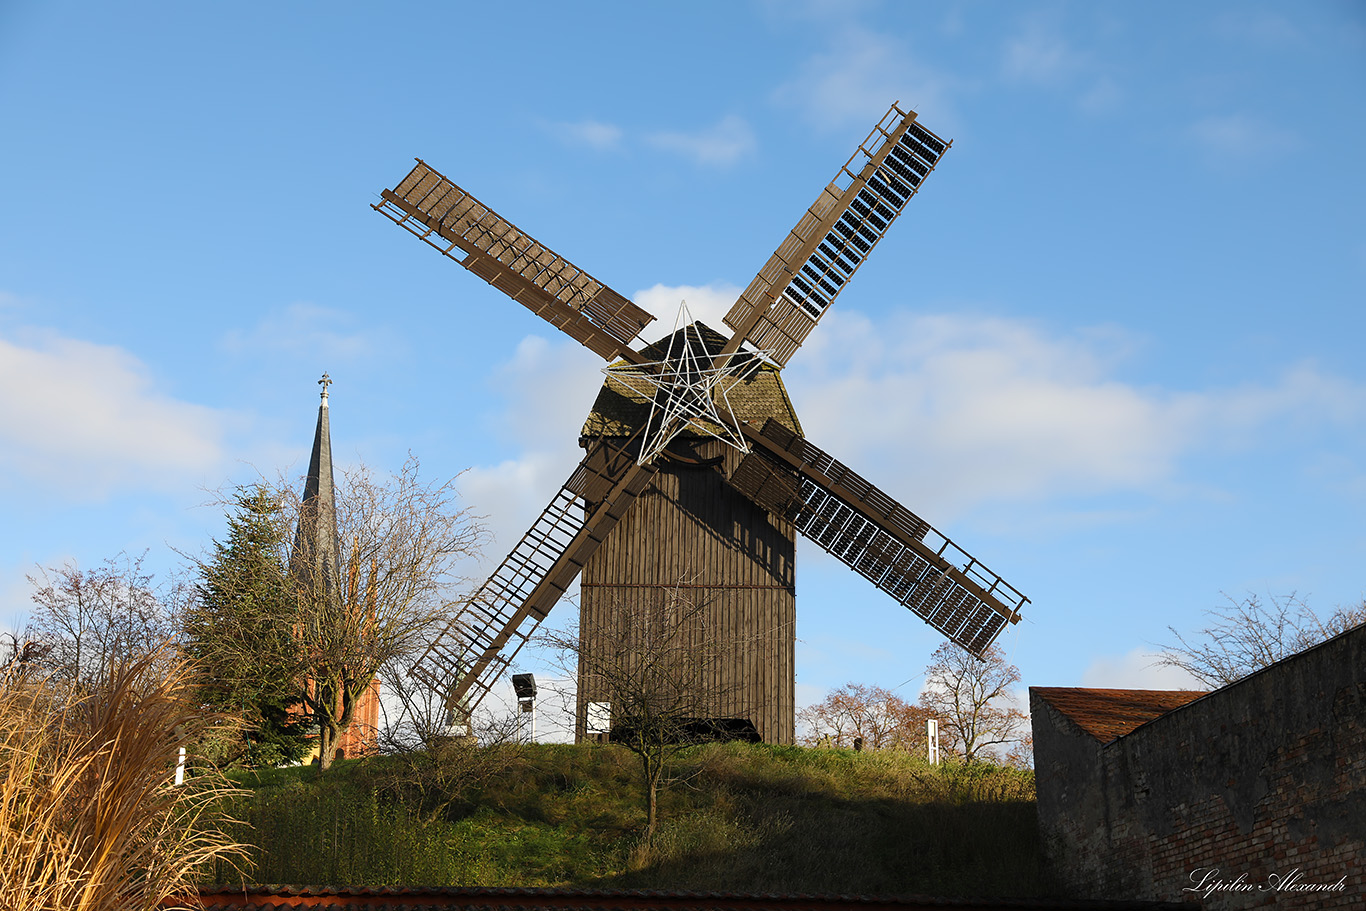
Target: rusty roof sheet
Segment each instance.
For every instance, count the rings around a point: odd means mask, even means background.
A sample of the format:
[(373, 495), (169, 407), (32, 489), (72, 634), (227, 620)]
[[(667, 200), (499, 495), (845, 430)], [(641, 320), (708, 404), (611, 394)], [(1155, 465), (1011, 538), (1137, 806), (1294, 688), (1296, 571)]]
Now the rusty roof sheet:
[(1183, 706), (1204, 695), (1203, 691), (1173, 690), (1148, 690), (1030, 687), (1030, 693), (1037, 695), (1087, 733), (1102, 743), (1108, 743), (1131, 732), (1141, 725)]
[[(728, 400), (733, 412), (738, 419), (760, 426), (771, 416), (800, 436), (803, 432), (776, 367), (764, 364), (751, 377), (728, 389)], [(610, 375), (601, 389), (581, 432), (584, 437), (628, 437), (649, 418), (650, 399)], [(693, 328), (709, 353), (714, 355), (722, 350), (728, 338), (697, 321), (681, 333)], [(667, 354), (671, 334), (641, 351), (649, 360), (663, 360)], [(682, 432), (682, 436), (703, 436), (690, 428)]]

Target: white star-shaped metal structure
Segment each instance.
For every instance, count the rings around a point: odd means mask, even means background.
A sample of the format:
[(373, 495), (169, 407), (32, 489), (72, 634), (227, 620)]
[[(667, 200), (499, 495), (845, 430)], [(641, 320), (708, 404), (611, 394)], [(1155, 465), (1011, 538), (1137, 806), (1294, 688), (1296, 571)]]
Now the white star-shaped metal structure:
[(603, 372), (651, 400), (651, 410), (638, 460), (641, 465), (654, 460), (680, 432), (689, 427), (703, 434), (720, 440), (747, 454), (749, 448), (731, 411), (727, 393), (740, 378), (736, 375), (735, 358), (727, 358), (727, 363), (715, 366), (698, 333), (678, 332), (692, 327), (691, 315), (684, 300), (680, 307), (665, 360), (640, 364), (619, 364), (603, 368)]

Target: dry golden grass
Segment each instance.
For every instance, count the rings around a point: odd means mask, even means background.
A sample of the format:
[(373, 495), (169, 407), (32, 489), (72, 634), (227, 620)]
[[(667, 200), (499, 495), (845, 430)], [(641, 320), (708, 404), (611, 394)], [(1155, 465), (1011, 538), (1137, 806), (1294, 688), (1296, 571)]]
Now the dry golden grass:
[(191, 747), (212, 721), (192, 705), (192, 669), (163, 652), (114, 668), (104, 683), (82, 694), (21, 669), (0, 675), (0, 910), (5, 911), (151, 911), (172, 895), (187, 894), (197, 866), (241, 851), (224, 833), (213, 807), (232, 790), (224, 779), (213, 773), (190, 776), (182, 786), (173, 785), (179, 747)]

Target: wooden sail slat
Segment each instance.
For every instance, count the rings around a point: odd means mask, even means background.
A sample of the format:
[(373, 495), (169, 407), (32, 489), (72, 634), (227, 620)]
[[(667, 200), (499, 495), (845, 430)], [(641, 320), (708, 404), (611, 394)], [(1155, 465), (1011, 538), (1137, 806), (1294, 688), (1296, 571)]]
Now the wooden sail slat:
[(729, 478), (731, 485), (773, 513), (794, 523), (799, 531), (898, 600), (947, 637), (976, 654), (981, 654), (1009, 623), (1016, 623), (1027, 599), (922, 519), (816, 446), (770, 418), (760, 432), (747, 423), (740, 427), (755, 449), (740, 462)]
[(420, 160), (394, 190), (385, 190), (374, 208), (609, 361), (623, 356), (635, 360), (632, 342), (655, 317), (576, 266), (557, 255)]
[(915, 112), (903, 112), (895, 104), (799, 220), (723, 320), (736, 333), (727, 353), (737, 350), (743, 341), (767, 352), (778, 365), (785, 365), (910, 199), (950, 144), (915, 123)]

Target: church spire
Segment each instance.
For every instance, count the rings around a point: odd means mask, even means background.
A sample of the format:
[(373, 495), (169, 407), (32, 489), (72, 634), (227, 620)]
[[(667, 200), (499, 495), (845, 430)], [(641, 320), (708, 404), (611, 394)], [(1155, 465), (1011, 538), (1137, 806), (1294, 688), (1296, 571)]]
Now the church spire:
[(318, 382), (322, 389), (316, 429), (291, 561), (291, 574), (297, 583), (310, 583), (321, 587), (324, 597), (330, 600), (339, 599), (341, 586), (340, 556), (330, 435), (328, 388), (333, 382), (325, 372)]

